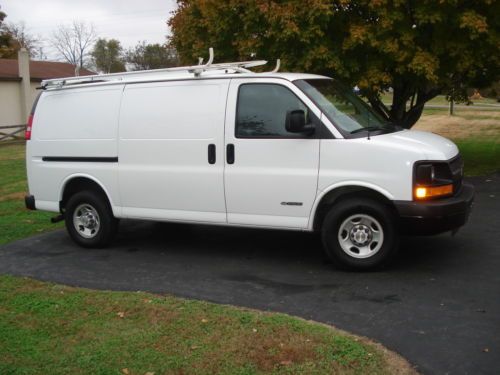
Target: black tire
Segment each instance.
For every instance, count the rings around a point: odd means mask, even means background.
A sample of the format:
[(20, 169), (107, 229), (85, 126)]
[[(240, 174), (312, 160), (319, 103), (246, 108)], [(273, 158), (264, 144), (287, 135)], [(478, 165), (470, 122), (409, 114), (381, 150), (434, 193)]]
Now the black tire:
[[(118, 220), (114, 217), (110, 206), (106, 197), (101, 194), (91, 191), (81, 191), (71, 196), (66, 205), (65, 216), (65, 220), (66, 228), (71, 238), (79, 245), (86, 248), (103, 248), (110, 244), (116, 233), (118, 225)], [(97, 214), (99, 225), (96, 231), (95, 227), (89, 231), (95, 230), (95, 233), (88, 234), (93, 237), (85, 237), (76, 227), (74, 220), (75, 210), (79, 210), (80, 214), (82, 205), (93, 208)], [(85, 229), (81, 226), (79, 227)]]
[[(390, 207), (372, 199), (362, 197), (358, 198), (353, 197), (341, 201), (333, 205), (327, 214), (322, 225), (322, 239), (325, 252), (328, 258), (336, 265), (344, 269), (357, 270), (369, 270), (379, 268), (387, 264), (398, 251), (399, 240), (395, 220), (395, 216)], [(345, 228), (352, 224), (349, 219), (354, 217), (353, 223), (358, 219), (355, 215), (363, 215), (367, 220), (374, 219), (373, 228), (369, 229), (355, 225), (353, 237), (350, 236), (352, 231), (344, 230), (340, 233), (341, 226)], [(361, 230), (371, 233), (368, 238), (372, 238), (372, 242), (363, 242), (364, 246), (357, 247), (356, 242), (350, 239), (355, 238), (356, 231)], [(377, 232), (379, 236), (382, 232), (382, 241), (376, 242), (375, 236)], [(341, 243), (341, 238), (344, 238), (344, 247), (349, 247), (348, 251), (343, 249)], [(363, 255), (359, 248), (363, 248), (367, 255)], [(377, 223), (382, 227), (380, 232)], [(374, 247), (372, 255), (371, 245)], [(353, 244), (352, 248), (348, 244)], [(354, 253), (357, 249), (358, 254)]]

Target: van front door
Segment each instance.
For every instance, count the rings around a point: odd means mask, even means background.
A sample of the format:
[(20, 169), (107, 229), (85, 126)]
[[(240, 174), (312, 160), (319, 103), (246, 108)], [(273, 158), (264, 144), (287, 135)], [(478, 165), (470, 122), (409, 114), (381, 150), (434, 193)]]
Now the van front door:
[(226, 193), (227, 219), (230, 224), (251, 225), (302, 229), (307, 228), (311, 209), (316, 196), (319, 165), (320, 142), (316, 134), (289, 133), (284, 126), (288, 111), (303, 110), (306, 114), (306, 118), (319, 118), (320, 114), (305, 95), (290, 82), (280, 79), (253, 79), (233, 79), (230, 84), (225, 126), (226, 163), (224, 176)]

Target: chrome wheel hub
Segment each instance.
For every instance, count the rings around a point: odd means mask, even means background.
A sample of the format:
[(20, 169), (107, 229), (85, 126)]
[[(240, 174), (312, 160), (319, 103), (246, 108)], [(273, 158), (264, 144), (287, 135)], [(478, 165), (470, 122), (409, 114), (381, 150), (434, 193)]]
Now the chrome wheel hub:
[(338, 236), (339, 243), (343, 251), (350, 256), (357, 258), (368, 258), (376, 254), (382, 246), (384, 239), (383, 229), (379, 222), (372, 216), (365, 214), (357, 214), (349, 217), (340, 225)]
[(99, 215), (97, 211), (94, 207), (89, 204), (85, 203), (78, 206), (75, 210), (73, 216), (73, 223), (76, 230), (82, 237), (87, 238), (91, 238), (95, 237), (98, 233), (100, 228), (100, 219)]
[(371, 241), (373, 237), (373, 233), (371, 229), (367, 226), (362, 224), (358, 224), (353, 227), (350, 231), (349, 235), (351, 240), (355, 245), (360, 246), (364, 246), (371, 242)]

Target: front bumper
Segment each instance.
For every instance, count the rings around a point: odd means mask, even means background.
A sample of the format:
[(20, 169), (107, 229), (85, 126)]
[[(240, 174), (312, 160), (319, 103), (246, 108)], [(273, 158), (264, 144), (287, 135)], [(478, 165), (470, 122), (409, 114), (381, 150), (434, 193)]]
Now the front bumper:
[(462, 226), (467, 222), (472, 206), (474, 198), (474, 189), (472, 185), (467, 184), (463, 184), (459, 194), (449, 198), (423, 202), (411, 201), (394, 201), (395, 206), (400, 218), (400, 231), (404, 234), (411, 234), (430, 235), (455, 230)]

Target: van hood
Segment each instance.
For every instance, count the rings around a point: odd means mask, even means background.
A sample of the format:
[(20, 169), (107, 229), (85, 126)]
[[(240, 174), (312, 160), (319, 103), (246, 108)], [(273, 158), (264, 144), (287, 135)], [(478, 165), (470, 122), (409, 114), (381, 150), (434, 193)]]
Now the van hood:
[(448, 160), (456, 156), (459, 151), (457, 146), (451, 141), (443, 137), (433, 133), (413, 130), (404, 130), (398, 132), (380, 135), (371, 139), (373, 140), (377, 139), (385, 143), (393, 144), (397, 144), (399, 147), (422, 154), (423, 158), (430, 160)]

